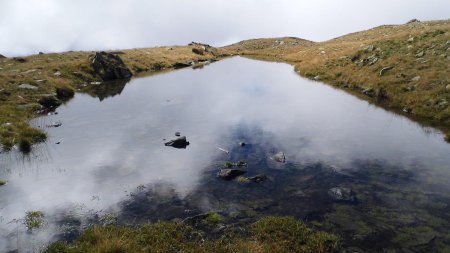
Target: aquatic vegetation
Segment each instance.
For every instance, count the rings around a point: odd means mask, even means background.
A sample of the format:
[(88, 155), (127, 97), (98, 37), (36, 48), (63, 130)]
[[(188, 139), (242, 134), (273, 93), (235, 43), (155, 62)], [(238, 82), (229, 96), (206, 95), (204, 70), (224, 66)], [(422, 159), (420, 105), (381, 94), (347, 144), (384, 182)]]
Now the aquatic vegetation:
[(223, 219), (223, 218), (220, 214), (213, 212), (209, 213), (208, 214), (203, 220), (204, 223), (207, 224), (216, 224), (220, 223)]
[(228, 161), (224, 163), (224, 166), (227, 168), (231, 168), (235, 165), (231, 162)]
[(31, 211), (27, 212), (24, 218), (24, 224), (27, 228), (29, 230), (38, 229), (44, 225), (44, 213), (40, 211)]
[[(339, 251), (339, 241), (336, 236), (322, 232), (314, 231), (301, 222), (291, 217), (276, 217), (271, 216), (262, 219), (242, 229), (248, 231), (243, 233), (227, 230), (217, 239), (209, 239), (205, 237), (204, 232), (182, 223), (168, 222), (162, 222), (134, 227), (110, 226), (95, 226), (90, 228), (81, 235), (75, 243), (71, 244), (63, 242), (57, 242), (50, 245), (44, 252), (48, 253), (96, 252), (198, 252), (281, 252), (330, 253)], [(210, 217), (218, 217), (212, 213)]]
[(246, 177), (241, 176), (237, 178), (237, 181), (241, 184), (245, 184), (250, 182), (250, 180)]
[(0, 180), (0, 186), (2, 186), (6, 184), (8, 182), (4, 180)]

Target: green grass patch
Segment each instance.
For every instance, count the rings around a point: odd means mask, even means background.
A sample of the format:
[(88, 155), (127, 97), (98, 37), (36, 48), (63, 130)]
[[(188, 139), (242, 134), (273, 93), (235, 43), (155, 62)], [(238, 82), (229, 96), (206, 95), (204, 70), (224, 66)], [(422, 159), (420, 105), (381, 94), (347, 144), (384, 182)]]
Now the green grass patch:
[[(338, 238), (329, 234), (312, 230), (300, 221), (290, 217), (266, 217), (248, 226), (241, 228), (248, 232), (242, 233), (230, 232), (226, 230), (218, 239), (208, 239), (204, 232), (182, 223), (168, 222), (161, 222), (133, 227), (115, 226), (94, 226), (85, 231), (74, 243), (57, 242), (50, 245), (44, 252), (49, 253), (56, 253), (95, 252), (99, 253), (114, 252), (206, 252), (210, 253), (219, 252), (295, 252), (315, 253), (337, 252), (339, 248)], [(219, 217), (213, 213), (209, 216), (215, 220)]]
[(24, 223), (28, 230), (38, 229), (44, 225), (44, 213), (40, 211), (30, 211), (28, 212), (27, 212), (24, 219)]
[(207, 217), (202, 221), (206, 224), (209, 224), (214, 225), (220, 223), (223, 219), (223, 218), (220, 214), (213, 212), (209, 213), (208, 213)]

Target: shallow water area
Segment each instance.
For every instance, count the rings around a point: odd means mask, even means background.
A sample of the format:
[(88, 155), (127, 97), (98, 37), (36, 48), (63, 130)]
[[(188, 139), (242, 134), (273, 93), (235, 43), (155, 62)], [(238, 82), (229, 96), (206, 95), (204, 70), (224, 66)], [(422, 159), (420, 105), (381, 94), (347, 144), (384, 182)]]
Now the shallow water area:
[[(49, 140), (38, 146), (27, 157), (15, 152), (0, 154), (0, 179), (9, 181), (0, 190), (0, 252), (17, 249), (36, 251), (50, 241), (60, 238), (72, 239), (90, 223), (107, 222), (130, 224), (187, 217), (213, 211), (222, 214), (230, 222), (252, 220), (265, 215), (288, 215), (303, 219), (308, 225), (341, 235), (345, 247), (374, 252), (385, 250), (444, 251), (449, 249), (450, 209), (450, 145), (444, 141), (442, 133), (430, 128), (425, 128), (406, 118), (387, 111), (332, 87), (299, 77), (288, 64), (263, 62), (236, 57), (212, 64), (202, 69), (183, 69), (164, 74), (134, 79), (125, 86), (120, 84), (112, 85), (109, 91), (96, 91), (92, 95), (80, 94), (57, 110), (58, 114), (35, 119), (33, 123), (48, 130)], [(268, 180), (258, 183), (219, 180), (217, 174), (227, 161), (235, 163), (242, 160), (247, 163), (245, 176), (266, 175)], [(45, 227), (29, 232), (21, 220), (27, 211), (40, 210), (45, 214)], [(191, 143), (184, 150), (163, 145), (176, 137), (175, 132), (180, 132)], [(271, 158), (280, 151), (286, 155), (286, 163), (280, 163)], [(47, 128), (52, 122), (61, 122), (62, 126)]]

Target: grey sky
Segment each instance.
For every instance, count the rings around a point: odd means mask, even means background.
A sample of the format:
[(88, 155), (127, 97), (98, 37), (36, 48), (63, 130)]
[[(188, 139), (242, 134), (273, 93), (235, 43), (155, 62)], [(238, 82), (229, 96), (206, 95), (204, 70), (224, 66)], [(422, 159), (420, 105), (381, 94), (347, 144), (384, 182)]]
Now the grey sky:
[(422, 20), (450, 19), (450, 0), (384, 0), (374, 1), (350, 0), (220, 0), (96, 0), (0, 0), (0, 53), (8, 56), (32, 54), (40, 51), (51, 52), (79, 50), (113, 49), (185, 44), (195, 40), (219, 46), (251, 38), (286, 36), (294, 36), (317, 41), (327, 40), (338, 36), (384, 24), (401, 24), (415, 17)]

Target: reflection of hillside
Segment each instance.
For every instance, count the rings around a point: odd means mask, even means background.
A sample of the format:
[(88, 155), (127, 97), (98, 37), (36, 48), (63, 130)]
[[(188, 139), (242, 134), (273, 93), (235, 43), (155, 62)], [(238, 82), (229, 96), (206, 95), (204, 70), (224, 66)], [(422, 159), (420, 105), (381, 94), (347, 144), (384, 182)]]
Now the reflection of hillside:
[(112, 97), (116, 95), (120, 95), (123, 90), (125, 86), (129, 81), (129, 79), (121, 79), (123, 80), (119, 80), (104, 82), (100, 84), (102, 85), (90, 85), (83, 89), (83, 93), (84, 92), (94, 97), (98, 97), (100, 101), (102, 101), (108, 97)]

